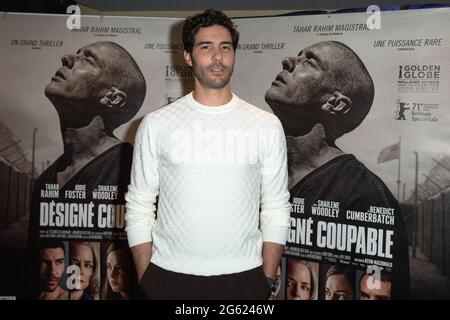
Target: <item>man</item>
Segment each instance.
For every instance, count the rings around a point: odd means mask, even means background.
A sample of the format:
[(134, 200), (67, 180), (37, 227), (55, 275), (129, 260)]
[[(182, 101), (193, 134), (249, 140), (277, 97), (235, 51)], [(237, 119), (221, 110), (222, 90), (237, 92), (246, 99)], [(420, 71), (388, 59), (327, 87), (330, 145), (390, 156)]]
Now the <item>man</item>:
[(354, 287), (355, 279), (354, 272), (352, 269), (339, 266), (333, 266), (329, 268), (325, 277), (325, 300), (354, 300)]
[(39, 265), (40, 285), (40, 289), (39, 300), (67, 300), (69, 296), (67, 291), (60, 286), (60, 282), (65, 270), (65, 249), (64, 244), (60, 241), (47, 240), (40, 243), (40, 261)]
[[(142, 72), (130, 54), (118, 44), (111, 42), (95, 42), (81, 48), (74, 54), (67, 54), (62, 57), (62, 67), (58, 69), (45, 89), (45, 94), (58, 112), (64, 149), (63, 154), (48, 168), (40, 176), (35, 186), (31, 207), (31, 215), (29, 235), (29, 247), (32, 252), (34, 243), (44, 233), (71, 227), (66, 233), (73, 230), (98, 231), (113, 231), (110, 237), (124, 237), (123, 224), (117, 213), (121, 212), (120, 206), (124, 206), (124, 194), (129, 183), (132, 157), (132, 146), (119, 140), (113, 133), (114, 129), (133, 118), (141, 106), (145, 97), (146, 85)], [(88, 224), (81, 218), (87, 210), (93, 214)], [(98, 191), (108, 196), (95, 198)], [(58, 219), (53, 213), (58, 205)], [(73, 206), (62, 206), (69, 203)]]
[[(68, 54), (62, 57), (62, 67), (58, 69), (45, 89), (45, 94), (53, 104), (59, 116), (64, 148), (64, 154), (42, 175), (48, 177), (47, 184), (50, 178), (62, 188), (69, 182), (77, 181), (94, 187), (109, 180), (116, 181), (118, 175), (128, 176), (127, 170), (121, 170), (120, 165), (127, 165), (125, 155), (131, 151), (131, 146), (123, 143), (113, 135), (113, 130), (122, 124), (128, 122), (136, 114), (143, 102), (146, 90), (145, 81), (137, 64), (125, 49), (113, 42), (96, 42), (82, 48), (74, 54)], [(93, 161), (101, 156), (107, 158)]]
[[(186, 19), (183, 29), (184, 59), (192, 67), (194, 76), (194, 92), (144, 117), (136, 136), (130, 187), (126, 197), (126, 230), (144, 297), (151, 299), (268, 299), (271, 288), (275, 292), (275, 277), (287, 234), (289, 214), (285, 144), (281, 123), (275, 116), (245, 102), (232, 93), (230, 83), (239, 35), (230, 19), (221, 12), (212, 9)], [(155, 203), (158, 195), (157, 219)]]
[[(289, 177), (289, 187), (291, 195), (291, 203), (304, 203), (303, 219), (312, 218), (314, 231), (319, 221), (337, 223), (343, 226), (353, 225), (365, 227), (378, 228), (393, 237), (387, 240), (389, 252), (380, 254), (380, 259), (384, 259), (392, 265), (392, 278), (397, 280), (393, 286), (393, 298), (408, 298), (410, 294), (407, 239), (398, 202), (380, 179), (370, 171), (351, 154), (347, 154), (336, 146), (336, 139), (358, 127), (369, 111), (374, 97), (374, 88), (372, 80), (365, 66), (356, 54), (343, 43), (332, 41), (326, 41), (317, 43), (304, 49), (297, 57), (285, 58), (282, 63), (283, 69), (267, 91), (265, 97), (267, 102), (281, 121), (287, 138)], [(372, 208), (384, 209), (392, 215), (392, 219), (387, 219), (387, 223), (373, 223), (347, 218), (347, 211), (357, 212), (362, 217)], [(324, 217), (312, 214), (312, 208), (332, 203), (335, 209), (334, 213)], [(351, 258), (366, 258), (360, 247), (358, 255), (353, 246)], [(339, 254), (343, 252), (334, 250)], [(293, 217), (297, 215), (294, 211)]]
[(364, 273), (360, 280), (360, 300), (391, 300), (391, 280), (389, 275), (382, 273), (379, 280), (372, 275)]

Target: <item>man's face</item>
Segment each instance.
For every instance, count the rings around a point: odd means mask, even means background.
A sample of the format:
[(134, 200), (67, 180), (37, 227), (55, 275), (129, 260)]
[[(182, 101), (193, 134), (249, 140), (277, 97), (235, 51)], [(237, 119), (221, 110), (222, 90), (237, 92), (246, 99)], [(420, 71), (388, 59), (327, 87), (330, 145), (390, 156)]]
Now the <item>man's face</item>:
[(228, 85), (233, 71), (235, 57), (235, 53), (233, 48), (231, 35), (228, 29), (219, 25), (212, 25), (214, 26), (200, 28), (194, 37), (195, 41), (191, 54), (185, 53), (187, 63), (192, 66), (195, 77), (201, 86), (208, 89), (221, 89)]
[(117, 250), (110, 252), (107, 258), (107, 275), (109, 283), (113, 292), (128, 292), (129, 290), (131, 266), (131, 262), (129, 259), (129, 257), (124, 250)]
[(46, 95), (51, 100), (85, 102), (81, 104), (86, 106), (94, 104), (98, 104), (101, 91), (107, 89), (111, 86), (112, 78), (112, 74), (111, 67), (114, 67), (114, 63), (120, 63), (120, 55), (113, 47), (103, 43), (94, 43), (81, 48), (74, 54), (67, 54), (62, 57), (62, 67), (58, 69), (45, 90)]
[(292, 259), (288, 259), (287, 268), (287, 286), (286, 290), (287, 292), (287, 300), (310, 300), (313, 288), (312, 287), (312, 278), (309, 270), (306, 265)]
[(342, 274), (338, 274), (328, 277), (326, 282), (325, 289), (325, 300), (353, 300), (354, 296), (353, 289), (347, 280), (347, 278)]
[(379, 288), (375, 288), (371, 289), (369, 288), (369, 284), (373, 282), (369, 275), (365, 274), (362, 278), (360, 284), (360, 300), (391, 300), (391, 281), (379, 281)]
[(41, 286), (43, 291), (52, 292), (56, 289), (59, 285), (60, 280), (64, 272), (65, 266), (64, 251), (60, 248), (44, 248), (41, 252), (40, 274)]
[(72, 246), (71, 255), (71, 260), (72, 264), (78, 266), (80, 269), (80, 284), (81, 290), (85, 290), (89, 286), (91, 277), (93, 276), (94, 270), (94, 258), (91, 248), (83, 244), (76, 244)]
[(324, 43), (318, 43), (306, 48), (300, 52), (297, 57), (289, 57), (282, 60), (283, 69), (277, 76), (275, 80), (267, 91), (265, 96), (266, 100), (276, 115), (280, 118), (287, 135), (298, 136), (305, 134), (316, 124), (319, 117), (320, 107), (323, 103), (325, 98), (334, 91), (333, 77), (342, 63), (342, 52), (330, 44)]

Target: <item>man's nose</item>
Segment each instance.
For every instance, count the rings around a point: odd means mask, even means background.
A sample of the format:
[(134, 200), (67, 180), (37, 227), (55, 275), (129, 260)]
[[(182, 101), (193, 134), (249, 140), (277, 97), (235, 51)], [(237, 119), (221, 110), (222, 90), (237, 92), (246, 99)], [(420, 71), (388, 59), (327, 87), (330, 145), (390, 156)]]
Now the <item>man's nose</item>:
[(74, 62), (75, 56), (71, 54), (65, 54), (61, 59), (63, 67), (64, 66), (69, 67), (67, 68), (72, 68)]
[(50, 267), (50, 272), (51, 276), (56, 276), (58, 274), (57, 269), (55, 264), (52, 264)]
[(213, 53), (213, 61), (222, 61), (223, 57), (222, 53), (220, 49), (215, 49)]
[(288, 71), (291, 72), (294, 70), (295, 66), (295, 58), (291, 57), (285, 57), (282, 61), (282, 63), (283, 69)]

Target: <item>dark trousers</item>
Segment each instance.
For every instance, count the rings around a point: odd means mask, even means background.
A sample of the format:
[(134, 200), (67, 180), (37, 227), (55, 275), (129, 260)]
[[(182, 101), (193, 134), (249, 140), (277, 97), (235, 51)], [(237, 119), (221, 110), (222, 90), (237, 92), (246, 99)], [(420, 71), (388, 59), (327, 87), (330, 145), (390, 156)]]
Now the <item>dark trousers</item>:
[(220, 300), (267, 300), (271, 293), (269, 284), (261, 267), (238, 273), (214, 276), (198, 276), (174, 272), (161, 268), (154, 264), (150, 263), (144, 273), (139, 286), (143, 295), (143, 298), (153, 300), (167, 299), (168, 300), (181, 299), (190, 300), (188, 299), (203, 300), (211, 299)]

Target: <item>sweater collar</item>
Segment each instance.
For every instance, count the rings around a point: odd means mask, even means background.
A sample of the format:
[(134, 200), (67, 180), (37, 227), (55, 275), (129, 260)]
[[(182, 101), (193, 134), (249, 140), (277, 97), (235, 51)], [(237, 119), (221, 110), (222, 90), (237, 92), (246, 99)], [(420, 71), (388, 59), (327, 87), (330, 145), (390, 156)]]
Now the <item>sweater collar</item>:
[(202, 112), (211, 113), (221, 113), (230, 111), (235, 108), (238, 104), (239, 99), (233, 92), (232, 95), (232, 99), (227, 103), (223, 105), (217, 106), (209, 106), (202, 104), (195, 100), (193, 96), (193, 92), (190, 92), (187, 96), (187, 101), (188, 105), (194, 109)]

